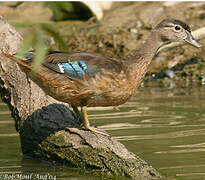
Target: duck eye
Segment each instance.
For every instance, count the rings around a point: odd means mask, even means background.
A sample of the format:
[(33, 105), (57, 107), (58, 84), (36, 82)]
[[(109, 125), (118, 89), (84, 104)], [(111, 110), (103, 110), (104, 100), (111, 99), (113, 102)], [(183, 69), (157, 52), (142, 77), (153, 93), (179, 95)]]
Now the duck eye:
[(181, 26), (176, 25), (175, 27), (175, 31), (180, 31), (181, 30)]

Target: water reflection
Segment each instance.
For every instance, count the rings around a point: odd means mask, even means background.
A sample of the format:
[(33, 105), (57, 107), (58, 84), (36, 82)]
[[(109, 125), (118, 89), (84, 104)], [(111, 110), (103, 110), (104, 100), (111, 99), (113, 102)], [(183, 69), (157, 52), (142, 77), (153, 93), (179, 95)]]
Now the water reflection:
[[(107, 131), (115, 138), (123, 143), (128, 149), (147, 161), (163, 175), (170, 178), (179, 179), (202, 180), (205, 176), (205, 158), (205, 110), (205, 87), (177, 87), (172, 89), (160, 87), (158, 83), (156, 87), (151, 86), (147, 86), (139, 89), (135, 96), (127, 103), (117, 108), (110, 107), (104, 108), (89, 108), (89, 117), (92, 123)], [(11, 172), (17, 172), (26, 173), (31, 172), (44, 173), (48, 172), (59, 177), (56, 179), (74, 179), (78, 180), (83, 179), (99, 179), (97, 178), (82, 174), (79, 170), (58, 166), (53, 166), (46, 163), (35, 160), (23, 159), (20, 148), (18, 135), (15, 131), (13, 120), (9, 116), (10, 113), (7, 107), (2, 103), (0, 103), (0, 173)]]

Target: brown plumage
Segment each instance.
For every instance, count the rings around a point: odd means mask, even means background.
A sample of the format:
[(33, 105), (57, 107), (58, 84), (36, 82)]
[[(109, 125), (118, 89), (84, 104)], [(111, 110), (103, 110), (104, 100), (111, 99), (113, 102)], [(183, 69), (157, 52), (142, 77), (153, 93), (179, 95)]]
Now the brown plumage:
[(116, 106), (125, 103), (134, 94), (138, 87), (147, 70), (147, 68), (156, 52), (162, 45), (170, 41), (185, 41), (197, 47), (202, 47), (191, 35), (189, 26), (182, 21), (171, 19), (166, 19), (155, 27), (146, 41), (136, 52), (122, 60), (117, 60), (105, 57), (97, 54), (93, 54), (85, 52), (72, 52), (68, 53), (56, 52), (49, 54), (45, 61), (38, 71), (34, 74), (32, 73), (31, 60), (22, 61), (13, 56), (7, 54), (3, 54), (10, 59), (16, 61), (24, 72), (35, 82), (49, 95), (60, 101), (68, 103), (72, 105), (77, 115), (80, 115), (77, 106), (83, 107), (84, 124), (86, 128), (97, 133), (105, 134), (90, 126), (88, 119), (87, 120), (86, 106), (94, 107), (97, 106)]

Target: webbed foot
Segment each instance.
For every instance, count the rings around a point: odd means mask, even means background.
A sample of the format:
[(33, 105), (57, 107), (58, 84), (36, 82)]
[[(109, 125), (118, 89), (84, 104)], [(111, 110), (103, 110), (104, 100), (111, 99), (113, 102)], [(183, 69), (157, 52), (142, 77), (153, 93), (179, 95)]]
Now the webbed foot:
[(86, 107), (87, 106), (83, 106), (82, 108), (83, 118), (84, 116), (83, 121), (83, 122), (85, 129), (91, 131), (96, 134), (100, 134), (106, 136), (110, 136), (110, 135), (100, 130), (95, 127), (90, 125), (88, 118)]

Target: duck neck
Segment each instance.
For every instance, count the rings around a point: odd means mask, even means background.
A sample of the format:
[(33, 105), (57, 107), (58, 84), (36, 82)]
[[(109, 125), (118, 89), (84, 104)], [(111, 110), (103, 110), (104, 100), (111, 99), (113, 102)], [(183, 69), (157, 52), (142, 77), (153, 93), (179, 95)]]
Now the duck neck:
[(133, 53), (132, 55), (128, 55), (127, 59), (126, 57), (126, 62), (129, 70), (131, 70), (131, 73), (134, 74), (134, 72), (139, 71), (141, 72), (142, 78), (145, 73), (146, 73), (148, 65), (149, 65), (153, 57), (156, 53), (159, 48), (163, 45), (163, 41), (160, 36), (158, 32), (155, 30), (153, 30), (151, 34), (144, 43), (140, 46), (138, 50)]
[(157, 50), (163, 45), (163, 42), (157, 31), (153, 31), (149, 37), (147, 39), (139, 48), (136, 52), (135, 54), (138, 56), (139, 56), (143, 57), (138, 59), (138, 60), (145, 61), (146, 61), (150, 62), (155, 54), (156, 54)]

